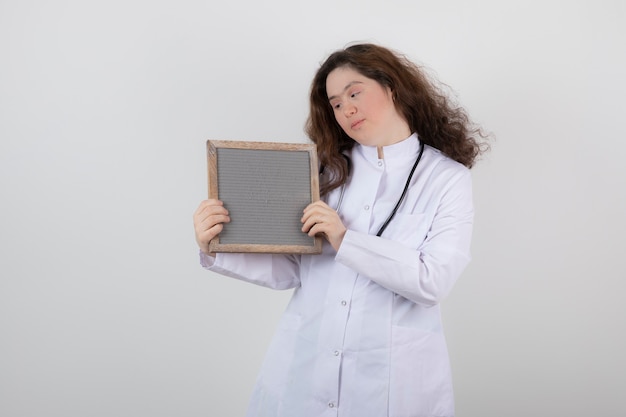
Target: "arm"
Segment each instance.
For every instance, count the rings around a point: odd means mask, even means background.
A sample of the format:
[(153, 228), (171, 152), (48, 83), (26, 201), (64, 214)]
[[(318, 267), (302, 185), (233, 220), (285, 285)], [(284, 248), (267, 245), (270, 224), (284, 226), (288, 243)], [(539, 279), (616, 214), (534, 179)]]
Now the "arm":
[(288, 289), (297, 287), (300, 283), (299, 278), (299, 257), (292, 255), (284, 255), (241, 253), (218, 253), (214, 258), (201, 252), (200, 255), (200, 262), (203, 267), (213, 272), (226, 276), (273, 289), (280, 290)]
[[(422, 242), (412, 247), (405, 243), (348, 230), (342, 241), (335, 259), (382, 286), (416, 303), (429, 306), (437, 304), (448, 294), (456, 280), (470, 260), (470, 246), (473, 218), (473, 212), (471, 188), (471, 177), (468, 170), (464, 170), (447, 182), (432, 215), (427, 214), (420, 220), (431, 222), (428, 232)], [(395, 224), (393, 219), (389, 229), (394, 225), (394, 231), (401, 227), (412, 226)]]

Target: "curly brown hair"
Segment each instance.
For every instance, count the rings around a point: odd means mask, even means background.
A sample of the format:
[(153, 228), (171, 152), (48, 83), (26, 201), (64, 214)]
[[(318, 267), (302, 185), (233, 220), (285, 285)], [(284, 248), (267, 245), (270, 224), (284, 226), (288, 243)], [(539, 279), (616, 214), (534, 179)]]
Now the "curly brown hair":
[(326, 81), (330, 72), (339, 67), (348, 67), (386, 87), (391, 89), (397, 110), (406, 120), (412, 132), (416, 132), (421, 141), (441, 151), (448, 156), (469, 168), (472, 167), (477, 157), (487, 149), (487, 145), (479, 139), (487, 137), (481, 129), (473, 124), (464, 109), (456, 104), (443, 90), (442, 86), (427, 75), (425, 70), (398, 53), (384, 47), (372, 44), (357, 44), (332, 53), (322, 64), (313, 79), (310, 92), (310, 111), (305, 128), (307, 134), (317, 147), (319, 161), (325, 178), (320, 180), (321, 186), (320, 193), (324, 195), (345, 183), (350, 173), (350, 159), (344, 154), (356, 144), (343, 130), (336, 121), (326, 90)]

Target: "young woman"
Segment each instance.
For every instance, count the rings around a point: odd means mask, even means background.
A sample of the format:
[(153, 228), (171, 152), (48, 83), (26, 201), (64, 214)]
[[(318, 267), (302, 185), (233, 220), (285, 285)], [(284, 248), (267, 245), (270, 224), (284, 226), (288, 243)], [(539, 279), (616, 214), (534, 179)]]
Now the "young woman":
[(322, 199), (305, 208), (302, 217), (302, 232), (326, 237), (322, 255), (209, 254), (208, 243), (230, 219), (227, 210), (219, 200), (204, 200), (194, 214), (196, 239), (201, 251), (201, 264), (213, 272), (276, 289), (294, 289), (292, 299), (283, 315), (263, 365), (249, 407), (248, 416), (287, 417), (327, 416), (358, 417), (454, 416), (454, 401), (448, 355), (438, 306), (469, 262), (473, 214), (470, 168), (481, 151), (481, 131), (471, 123), (463, 109), (455, 106), (415, 64), (389, 49), (371, 44), (358, 44), (331, 54), (319, 69), (312, 82), (307, 133), (317, 146), (321, 170), (320, 179)]

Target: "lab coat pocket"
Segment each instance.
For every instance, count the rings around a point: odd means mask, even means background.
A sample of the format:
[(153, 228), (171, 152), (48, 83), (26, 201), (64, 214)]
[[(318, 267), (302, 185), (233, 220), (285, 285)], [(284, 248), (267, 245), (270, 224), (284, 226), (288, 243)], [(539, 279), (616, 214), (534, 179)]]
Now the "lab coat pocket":
[(452, 416), (454, 412), (454, 405), (450, 371), (446, 345), (441, 333), (432, 332), (416, 328), (400, 326), (392, 326), (392, 346), (390, 366), (389, 403), (389, 417), (432, 416)]
[(397, 213), (389, 224), (389, 228), (382, 236), (402, 243), (412, 248), (417, 249), (424, 241), (430, 228), (430, 224), (427, 220), (427, 216), (422, 213)]
[(293, 367), (293, 363), (297, 333), (300, 327), (301, 321), (301, 316), (289, 313), (284, 313), (280, 321), (276, 332), (271, 342), (266, 356), (262, 365), (260, 378), (267, 390), (279, 395), (286, 385), (290, 383), (290, 371)]

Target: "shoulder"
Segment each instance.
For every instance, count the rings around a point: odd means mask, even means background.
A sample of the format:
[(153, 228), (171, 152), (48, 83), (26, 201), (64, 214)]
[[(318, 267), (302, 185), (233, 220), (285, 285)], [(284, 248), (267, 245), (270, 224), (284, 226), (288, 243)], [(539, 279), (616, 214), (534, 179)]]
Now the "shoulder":
[(471, 178), (470, 170), (467, 167), (447, 156), (439, 150), (426, 144), (424, 148), (422, 171), (429, 175), (433, 175), (439, 178), (447, 180), (446, 182), (453, 178)]
[(424, 165), (419, 173), (426, 188), (431, 190), (439, 208), (442, 210), (446, 208), (455, 212), (462, 211), (468, 213), (473, 213), (472, 194), (472, 178), (469, 168), (447, 156), (440, 151), (427, 145), (423, 153)]

